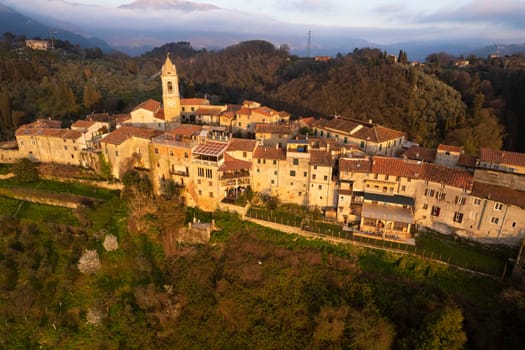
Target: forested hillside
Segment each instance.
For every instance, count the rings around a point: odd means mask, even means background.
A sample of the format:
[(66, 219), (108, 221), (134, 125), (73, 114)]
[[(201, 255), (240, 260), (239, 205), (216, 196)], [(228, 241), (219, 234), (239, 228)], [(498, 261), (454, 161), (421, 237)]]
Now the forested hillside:
[(0, 77), (2, 88), (0, 95), (0, 111), (3, 139), (11, 137), (16, 126), (40, 116), (68, 121), (77, 119), (92, 111), (117, 113), (127, 111), (146, 98), (161, 99), (158, 73), (167, 53), (171, 52), (180, 77), (182, 97), (207, 96), (214, 103), (240, 103), (245, 99), (256, 100), (275, 108), (291, 112), (294, 117), (305, 116), (327, 117), (335, 115), (373, 121), (407, 132), (409, 138), (426, 146), (435, 146), (441, 142), (465, 146), (466, 153), (476, 153), (480, 147), (505, 148), (511, 150), (525, 150), (524, 125), (524, 69), (519, 64), (509, 65), (479, 59), (467, 69), (454, 67), (453, 61), (443, 62), (443, 55), (429, 56), (429, 63), (424, 67), (412, 66), (406, 63), (394, 63), (386, 53), (375, 49), (357, 49), (347, 54), (340, 54), (327, 62), (319, 62), (290, 55), (286, 46), (275, 48), (272, 44), (262, 41), (248, 41), (214, 52), (193, 49), (188, 42), (171, 43), (151, 51), (138, 58), (130, 58), (123, 55), (108, 56), (96, 51), (74, 51), (36, 52), (27, 50), (17, 53), (4, 47), (1, 52)]

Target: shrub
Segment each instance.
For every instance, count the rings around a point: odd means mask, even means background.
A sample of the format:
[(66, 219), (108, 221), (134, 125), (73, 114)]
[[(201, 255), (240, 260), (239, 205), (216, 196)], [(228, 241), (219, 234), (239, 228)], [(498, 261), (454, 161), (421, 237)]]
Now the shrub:
[(14, 172), (16, 182), (21, 183), (26, 183), (38, 181), (39, 177), (38, 171), (36, 165), (30, 159), (24, 158), (14, 164), (12, 168), (13, 174)]

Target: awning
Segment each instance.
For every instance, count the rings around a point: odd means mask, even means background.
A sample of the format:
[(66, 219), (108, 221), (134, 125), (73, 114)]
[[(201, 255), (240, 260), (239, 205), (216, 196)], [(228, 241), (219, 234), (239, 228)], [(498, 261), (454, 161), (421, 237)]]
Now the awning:
[(399, 222), (410, 224), (414, 222), (412, 210), (409, 208), (405, 208), (397, 206), (393, 206), (378, 204), (364, 203), (362, 207), (362, 211), (361, 216), (367, 218), (377, 219), (381, 220)]

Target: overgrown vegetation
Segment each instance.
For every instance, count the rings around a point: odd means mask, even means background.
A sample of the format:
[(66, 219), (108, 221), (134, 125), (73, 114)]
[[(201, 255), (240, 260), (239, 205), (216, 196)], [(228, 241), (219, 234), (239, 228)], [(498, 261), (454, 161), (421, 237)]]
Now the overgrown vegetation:
[[(186, 348), (341, 348), (382, 349), (427, 348), (460, 349), (465, 345), (473, 349), (500, 348), (517, 349), (524, 340), (519, 330), (525, 324), (522, 294), (490, 279), (460, 273), (416, 259), (291, 236), (242, 221), (235, 215), (220, 212), (210, 213), (182, 208), (177, 200), (148, 197), (149, 179), (136, 173), (126, 175), (127, 188), (121, 200), (116, 194), (93, 207), (75, 211), (25, 203), (16, 218), (5, 216), (1, 219), (0, 284), (0, 321), (3, 325), (0, 346), (4, 348)], [(173, 244), (170, 238), (176, 228), (195, 217), (205, 223), (214, 218), (221, 231), (213, 233), (210, 244), (195, 246)], [(16, 212), (19, 201), (0, 197), (0, 204), (7, 214)], [(150, 211), (136, 210), (137, 195), (149, 201)], [(24, 206), (34, 206), (26, 213)]]

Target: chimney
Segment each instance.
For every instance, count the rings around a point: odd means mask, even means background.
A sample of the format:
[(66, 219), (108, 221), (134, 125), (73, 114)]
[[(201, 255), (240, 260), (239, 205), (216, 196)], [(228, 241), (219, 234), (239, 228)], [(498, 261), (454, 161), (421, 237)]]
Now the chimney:
[(372, 124), (372, 119), (370, 119), (369, 118), (368, 123)]

